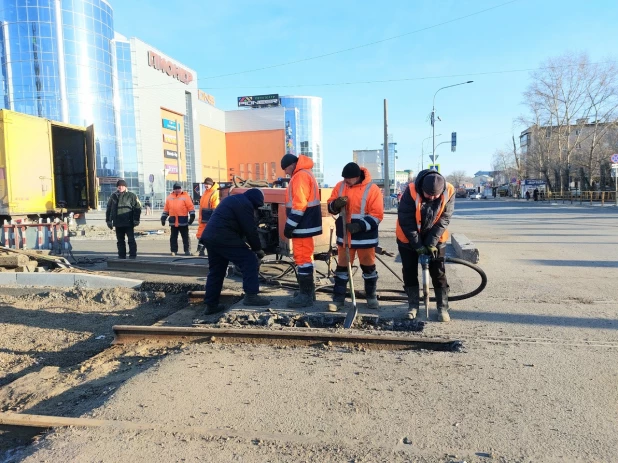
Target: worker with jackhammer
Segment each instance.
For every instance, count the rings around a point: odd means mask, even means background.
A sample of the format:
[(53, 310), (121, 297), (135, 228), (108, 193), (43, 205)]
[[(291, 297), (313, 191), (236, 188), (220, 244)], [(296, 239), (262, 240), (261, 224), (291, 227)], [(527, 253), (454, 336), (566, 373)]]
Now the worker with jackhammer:
[(311, 158), (303, 155), (297, 156), (290, 154), (285, 154), (281, 161), (281, 167), (287, 175), (291, 176), (286, 193), (286, 203), (287, 219), (283, 233), (286, 238), (291, 239), (293, 248), (293, 256), (297, 269), (297, 278), (299, 286), (299, 290), (296, 296), (287, 302), (287, 308), (312, 307), (315, 295), (314, 269), (313, 260), (314, 246), (313, 237), (322, 234), (322, 219), (319, 186), (312, 172), (313, 162)]
[(174, 256), (178, 253), (178, 235), (181, 235), (185, 255), (191, 255), (190, 250), (190, 240), (188, 228), (195, 220), (195, 209), (192, 201), (188, 193), (184, 192), (180, 183), (173, 184), (173, 192), (167, 197), (161, 219), (161, 224), (165, 226), (165, 222), (169, 220), (170, 230), (170, 247), (171, 255)]
[(203, 182), (204, 186), (204, 192), (200, 200), (198, 215), (198, 220), (199, 224), (196, 236), (198, 240), (197, 252), (199, 256), (204, 256), (204, 246), (198, 242), (207, 224), (215, 209), (219, 204), (220, 201), (218, 188), (212, 178), (206, 177)]
[(341, 214), (336, 220), (336, 228), (338, 257), (333, 294), (333, 302), (328, 305), (328, 309), (334, 312), (343, 309), (348, 281), (348, 264), (344, 247), (349, 244), (350, 264), (353, 264), (356, 254), (358, 257), (364, 281), (367, 305), (368, 309), (379, 309), (379, 304), (377, 298), (377, 284), (378, 276), (375, 263), (375, 249), (378, 244), (378, 227), (384, 216), (384, 199), (378, 186), (372, 183), (369, 171), (353, 162), (349, 162), (343, 169), (342, 176), (344, 180), (339, 182), (334, 188), (328, 202), (328, 209), (330, 213), (335, 215), (346, 209), (347, 234), (344, 238)]
[(242, 194), (227, 196), (215, 210), (200, 238), (200, 243), (204, 245), (207, 251), (209, 262), (209, 271), (206, 282), (205, 293), (206, 315), (217, 313), (224, 310), (225, 306), (218, 303), (230, 260), (242, 272), (244, 297), (243, 304), (249, 306), (269, 306), (269, 299), (258, 295), (259, 291), (259, 262), (266, 255), (262, 249), (256, 221), (254, 216), (255, 210), (264, 205), (264, 194), (259, 188), (252, 188)]
[(402, 261), (404, 286), (408, 297), (408, 318), (415, 319), (419, 309), (418, 261), (421, 254), (430, 256), (429, 268), (436, 299), (439, 321), (446, 322), (450, 321), (448, 300), (449, 288), (446, 277), (444, 260), (446, 244), (449, 234), (447, 229), (454, 210), (455, 188), (445, 180), (443, 176), (434, 170), (424, 170), (418, 173), (415, 183), (410, 183), (403, 195), (399, 207), (396, 234), (399, 251)]

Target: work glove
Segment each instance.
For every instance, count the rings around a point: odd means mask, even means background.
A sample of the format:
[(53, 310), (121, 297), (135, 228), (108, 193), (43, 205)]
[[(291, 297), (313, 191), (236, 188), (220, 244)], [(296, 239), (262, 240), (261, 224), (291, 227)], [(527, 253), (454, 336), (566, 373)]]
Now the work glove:
[(343, 197), (339, 197), (332, 202), (332, 209), (335, 213), (339, 213), (346, 205), (348, 201), (348, 197), (346, 196), (341, 196)]
[(162, 216), (161, 221), (162, 226), (164, 226), (166, 222), (166, 218), (164, 216), (163, 218)]
[(364, 228), (360, 223), (355, 222), (347, 225), (347, 229), (351, 235), (353, 235), (359, 232)]
[(291, 227), (286, 226), (284, 229), (283, 233), (286, 238), (291, 239), (292, 239), (294, 229)]
[(134, 221), (133, 223), (134, 227), (138, 227), (140, 223), (139, 221)]
[(263, 250), (257, 250), (259, 251), (255, 251), (255, 253), (257, 257), (260, 261), (264, 258), (266, 254), (265, 253)]
[(108, 228), (111, 230), (113, 229), (113, 222), (111, 221), (107, 221), (109, 222), (106, 222)]
[(191, 214), (189, 218), (188, 225), (190, 225), (194, 222), (195, 218), (195, 214)]
[(415, 252), (420, 256), (420, 255), (424, 255), (428, 254), (428, 251), (426, 247), (425, 246), (421, 246), (417, 248), (415, 248)]
[(439, 257), (439, 251), (437, 247), (433, 246), (427, 246), (426, 248), (431, 258), (435, 259)]

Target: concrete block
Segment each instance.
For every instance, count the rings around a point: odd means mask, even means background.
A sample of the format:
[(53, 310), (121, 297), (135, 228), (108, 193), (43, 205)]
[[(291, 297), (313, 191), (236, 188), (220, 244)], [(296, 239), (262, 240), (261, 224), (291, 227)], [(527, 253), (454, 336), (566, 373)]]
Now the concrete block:
[(137, 288), (141, 286), (143, 282), (142, 280), (104, 276), (100, 275), (80, 274), (75, 274), (75, 285), (85, 288), (112, 288), (116, 287), (129, 288)]
[(475, 264), (479, 262), (480, 258), (479, 250), (476, 247), (465, 235), (459, 233), (455, 233), (451, 235), (451, 241), (454, 248), (456, 252), (458, 258), (468, 261)]
[(10, 286), (14, 286), (17, 284), (16, 281), (16, 273), (12, 272), (7, 272), (5, 273), (0, 273), (0, 285)]
[(3, 267), (16, 268), (14, 267), (26, 266), (29, 261), (28, 256), (19, 254), (11, 254), (7, 255), (0, 255), (0, 266)]
[(69, 288), (75, 286), (75, 274), (63, 273), (20, 273), (15, 275), (17, 276), (17, 285), (34, 286), (68, 287)]
[(36, 267), (37, 269), (38, 263), (35, 261), (28, 261), (25, 265), (17, 267), (16, 267), (15, 271), (17, 272), (24, 273), (30, 273), (35, 272)]

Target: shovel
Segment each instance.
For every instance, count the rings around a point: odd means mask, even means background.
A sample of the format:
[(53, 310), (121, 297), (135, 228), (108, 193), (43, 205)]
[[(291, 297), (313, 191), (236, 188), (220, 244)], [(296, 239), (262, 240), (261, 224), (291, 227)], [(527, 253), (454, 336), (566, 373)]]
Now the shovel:
[(353, 324), (358, 312), (357, 307), (354, 287), (352, 270), (350, 258), (348, 237), (347, 230), (347, 222), (346, 211), (345, 208), (341, 210), (340, 215), (342, 219), (343, 229), (343, 243), (347, 264), (349, 286), (351, 294), (352, 304), (352, 308), (348, 310), (344, 323), (344, 328), (349, 329)]

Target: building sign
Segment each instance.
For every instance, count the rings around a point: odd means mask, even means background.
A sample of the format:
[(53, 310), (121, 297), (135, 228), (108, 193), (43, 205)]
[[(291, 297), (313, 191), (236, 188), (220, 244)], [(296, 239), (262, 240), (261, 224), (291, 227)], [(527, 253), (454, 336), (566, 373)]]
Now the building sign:
[(163, 128), (175, 131), (178, 129), (179, 131), (179, 125), (176, 120), (162, 119), (162, 124)]
[(539, 185), (544, 185), (547, 183), (543, 180), (537, 179), (527, 179), (525, 180), (524, 181), (524, 185), (530, 186)]
[(120, 177), (98, 177), (99, 184), (110, 184), (115, 185), (120, 179)]
[(198, 99), (207, 103), (213, 106), (215, 106), (215, 97), (201, 90), (198, 90)]
[(163, 133), (163, 141), (167, 143), (174, 144), (178, 143), (177, 142), (177, 140), (176, 136)]
[(237, 97), (238, 103), (238, 107), (265, 107), (280, 106), (280, 100), (278, 94), (271, 94), (269, 95), (245, 96)]
[(167, 174), (178, 174), (178, 167), (177, 165), (165, 164), (165, 169), (167, 172)]
[(187, 85), (193, 81), (193, 75), (185, 69), (178, 66), (171, 61), (164, 58), (160, 55), (152, 51), (148, 51), (148, 66), (165, 73), (169, 76)]
[(164, 156), (165, 158), (178, 159), (178, 151), (164, 150)]

